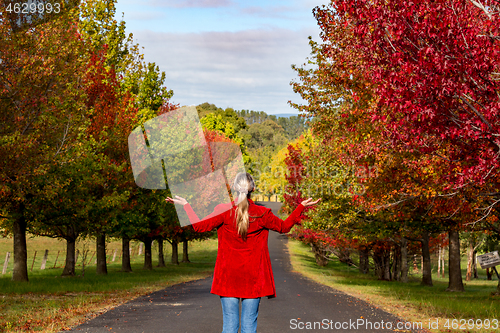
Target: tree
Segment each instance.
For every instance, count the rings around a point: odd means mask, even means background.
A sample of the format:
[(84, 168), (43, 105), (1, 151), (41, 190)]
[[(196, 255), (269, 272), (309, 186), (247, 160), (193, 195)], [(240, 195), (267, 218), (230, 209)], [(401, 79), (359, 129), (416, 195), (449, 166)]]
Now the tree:
[(470, 281), (473, 278), (478, 278), (477, 272), (477, 268), (476, 257), (477, 250), (482, 244), (486, 238), (486, 233), (470, 232), (472, 233), (464, 233), (465, 238), (467, 247), (467, 260), (468, 258), (466, 277), (466, 281)]
[(209, 114), (213, 114), (218, 117), (221, 116), (224, 123), (229, 122), (233, 127), (236, 133), (239, 133), (241, 129), (246, 129), (248, 126), (244, 118), (239, 115), (238, 112), (231, 108), (227, 108), (224, 110), (221, 108), (219, 108), (213, 104), (205, 103), (196, 106), (199, 116), (200, 120)]
[[(373, 121), (380, 121), (385, 124), (386, 134), (393, 146), (401, 146), (437, 156), (443, 156), (443, 162), (448, 163), (448, 173), (444, 174), (443, 180), (451, 188), (481, 185), (497, 177), (499, 162), (498, 158), (499, 144), (497, 137), (500, 127), (498, 101), (499, 82), (496, 78), (499, 63), (498, 20), (497, 3), (488, 1), (482, 2), (485, 6), (481, 7), (479, 2), (458, 0), (440, 1), (422, 1), (408, 4), (395, 1), (358, 1), (354, 3), (342, 0), (333, 2), (329, 7), (315, 8), (315, 14), (322, 29), (325, 43), (323, 57), (338, 44), (331, 32), (342, 26), (348, 27), (350, 38), (342, 40), (342, 51), (346, 56), (355, 55), (360, 57), (360, 70), (373, 87), (375, 94), (380, 97), (368, 112)], [(441, 155), (444, 148), (447, 152), (445, 156)]]
[(137, 65), (137, 60), (142, 60), (141, 56), (137, 55), (137, 45), (133, 45), (133, 34), (125, 35), (126, 25), (124, 20), (117, 22), (114, 18), (116, 14), (116, 0), (85, 0), (80, 3), (80, 10), (81, 16), (80, 29), (84, 39), (90, 43), (87, 46), (90, 54), (97, 53), (101, 51), (103, 47), (107, 47), (105, 64), (108, 68), (112, 68), (119, 74), (124, 74), (128, 72)]
[[(295, 67), (301, 81), (292, 83), (295, 91), (301, 94), (309, 104), (293, 106), (315, 117), (313, 129), (325, 139), (324, 143), (339, 148), (333, 155), (345, 165), (359, 165), (365, 163), (374, 166), (386, 175), (372, 178), (364, 185), (368, 192), (360, 198), (361, 206), (370, 211), (384, 209), (403, 210), (405, 216), (411, 216), (411, 212), (425, 212), (431, 219), (421, 231), (448, 230), (452, 233), (461, 229), (468, 217), (478, 219), (474, 210), (495, 196), (496, 176), (493, 154), (495, 124), (498, 85), (490, 79), (495, 75), (495, 60), (499, 53), (495, 38), (484, 38), (479, 31), (491, 31), (486, 35), (496, 35), (491, 28), (497, 18), (493, 15), (486, 15), (466, 1), (421, 2), (406, 4), (389, 1), (363, 1), (359, 2), (333, 1), (330, 6), (317, 7), (314, 12), (322, 31), (322, 44), (309, 41), (312, 49), (311, 69)], [(465, 95), (482, 104), (481, 110), (470, 99), (467, 105), (463, 100)], [(471, 53), (476, 51), (480, 54), (478, 64)], [(488, 193), (484, 201), (471, 199)], [(418, 223), (410, 228), (412, 234), (418, 231)], [(487, 176), (494, 185), (485, 186), (486, 180)], [(464, 37), (459, 43), (453, 38), (458, 35)], [(485, 159), (492, 168), (485, 170)], [(456, 264), (460, 256), (453, 255)], [(464, 29), (468, 26), (474, 25), (474, 29)], [(453, 276), (460, 277), (458, 269)], [(484, 121), (494, 125), (490, 128)], [(478, 115), (470, 105), (483, 116)], [(402, 165), (409, 171), (401, 170)]]
[(137, 108), (134, 104), (132, 96), (128, 91), (122, 92), (113, 66), (105, 67), (105, 56), (108, 47), (104, 47), (100, 52), (91, 55), (85, 82), (88, 99), (86, 104), (91, 112), (90, 124), (86, 131), (88, 139), (93, 138), (100, 142), (100, 150), (96, 149), (93, 154), (101, 153), (103, 157), (100, 161), (99, 169), (87, 171), (91, 174), (98, 172), (107, 176), (100, 182), (95, 182), (88, 187), (93, 188), (94, 198), (91, 202), (95, 204), (88, 217), (92, 222), (94, 232), (96, 236), (97, 274), (107, 274), (106, 261), (106, 233), (111, 232), (113, 228), (111, 222), (120, 201), (113, 200), (114, 205), (99, 205), (102, 201), (109, 202), (114, 198), (119, 198), (123, 201), (127, 200), (129, 195), (126, 188), (120, 185), (128, 183), (123, 173), (128, 163), (128, 150), (126, 144), (126, 139), (133, 127), (133, 120), (137, 113)]
[[(289, 148), (285, 147), (275, 153), (271, 160), (267, 165), (267, 169), (264, 169), (262, 173), (254, 174), (254, 178), (256, 178), (256, 182), (257, 192), (264, 193), (266, 196), (277, 195), (283, 200), (283, 196), (286, 183), (286, 169), (285, 158)], [(289, 144), (293, 144), (293, 142)]]
[[(84, 63), (81, 55), (84, 46), (78, 32), (77, 17), (77, 10), (66, 10), (52, 20), (30, 29), (14, 32), (6, 19), (0, 19), (0, 122), (0, 150), (2, 156), (8, 156), (0, 162), (0, 199), (2, 210), (8, 212), (7, 221), (8, 228), (14, 234), (14, 269), (12, 278), (16, 281), (28, 281), (26, 242), (26, 231), (29, 226), (26, 217), (26, 204), (33, 196), (33, 180), (46, 173), (49, 168), (65, 159), (65, 154), (75, 140), (84, 115), (82, 84), (81, 80), (84, 67)], [(1, 17), (6, 18), (5, 8), (2, 7)]]
[[(82, 236), (89, 236), (95, 227), (96, 214), (109, 212), (119, 203), (125, 200), (124, 196), (114, 191), (103, 195), (106, 191), (101, 185), (106, 183), (113, 166), (105, 154), (95, 152), (100, 150), (99, 143), (88, 140), (81, 140), (68, 153), (73, 159), (61, 165), (55, 165), (35, 182), (37, 191), (35, 196), (26, 207), (29, 213), (28, 218), (31, 222), (30, 232), (36, 235), (65, 239), (67, 244), (66, 263), (62, 276), (74, 276), (76, 260), (75, 255), (75, 247), (77, 239)], [(119, 173), (119, 167), (115, 167), (114, 173)]]
[[(120, 195), (124, 201), (134, 195), (135, 185), (132, 181), (128, 152), (127, 139), (130, 132), (138, 125), (160, 113), (171, 105), (167, 102), (174, 94), (164, 86), (165, 76), (154, 63), (143, 64), (143, 56), (138, 53), (138, 46), (133, 44), (133, 34), (125, 35), (125, 21), (118, 22), (113, 18), (116, 13), (115, 0), (96, 1), (88, 0), (82, 6), (82, 30), (90, 49), (91, 56), (89, 70), (87, 74), (87, 89), (89, 98), (86, 106), (93, 111), (91, 128), (87, 131), (90, 135), (106, 143), (104, 154), (109, 158), (107, 168), (111, 170), (105, 183), (96, 185), (105, 187), (108, 191), (100, 191), (103, 198), (109, 195)], [(93, 216), (94, 230), (99, 251), (97, 257), (97, 273), (106, 273), (105, 242), (105, 235), (111, 233), (124, 234), (123, 245), (127, 248), (130, 237), (128, 227), (115, 222), (116, 209), (120, 203), (115, 201), (116, 206), (105, 211), (97, 209)], [(130, 265), (125, 256), (123, 269), (129, 271)], [(145, 242), (147, 253), (151, 242)], [(116, 232), (122, 226), (126, 231)]]

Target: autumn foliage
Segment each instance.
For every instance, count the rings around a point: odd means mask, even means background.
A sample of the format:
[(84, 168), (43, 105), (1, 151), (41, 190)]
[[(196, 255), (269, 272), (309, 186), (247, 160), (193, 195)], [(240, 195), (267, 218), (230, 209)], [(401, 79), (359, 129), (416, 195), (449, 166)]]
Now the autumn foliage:
[(363, 190), (350, 197), (326, 195), (323, 207), (311, 215), (312, 221), (308, 226), (312, 229), (349, 232), (349, 238), (357, 241), (359, 251), (371, 250), (385, 266), (385, 251), (395, 251), (395, 259), (403, 248), (411, 249), (411, 242), (419, 242), (425, 258), (435, 239), (442, 239), (442, 232), (454, 233), (458, 230), (500, 230), (497, 223), (498, 185), (500, 146), (499, 18), (498, 3), (494, 1), (443, 0), (439, 1), (357, 1), (335, 0), (328, 5), (317, 7), (313, 11), (321, 31), (321, 42), (310, 41), (312, 53), (308, 63), (301, 67), (294, 66), (300, 80), (292, 82), (293, 89), (308, 103), (291, 105), (315, 119), (312, 123), (313, 132), (321, 142), (321, 154), (311, 154), (301, 159), (334, 168), (374, 170), (360, 175), (355, 172), (345, 173), (336, 180), (338, 184), (347, 183)]
[[(472, 182), (482, 184), (497, 173), (498, 169), (500, 99), (498, 95), (500, 84), (498, 77), (500, 50), (497, 38), (500, 26), (497, 13), (489, 14), (469, 1), (334, 1), (331, 9), (318, 9), (315, 13), (321, 28), (325, 29), (332, 25), (348, 25), (351, 31), (349, 42), (343, 46), (346, 51), (356, 49), (356, 55), (361, 57), (361, 70), (366, 80), (370, 82), (377, 100), (369, 111), (372, 122), (383, 122), (386, 133), (394, 145), (402, 145), (427, 153), (437, 153), (445, 147), (450, 164), (447, 178), (451, 186), (461, 186)], [(324, 35), (328, 45), (323, 51), (327, 52), (336, 45), (335, 41)]]

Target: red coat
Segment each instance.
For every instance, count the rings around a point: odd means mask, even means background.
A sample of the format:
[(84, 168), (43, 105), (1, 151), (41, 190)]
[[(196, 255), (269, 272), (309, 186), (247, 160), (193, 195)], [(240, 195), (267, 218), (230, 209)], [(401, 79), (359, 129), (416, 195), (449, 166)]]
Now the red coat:
[(249, 216), (263, 216), (259, 218), (250, 218), (246, 242), (238, 233), (235, 220), (235, 206), (227, 211), (229, 204), (224, 204), (217, 206), (212, 214), (200, 221), (190, 205), (186, 204), (184, 208), (196, 232), (205, 232), (217, 228), (218, 240), (218, 250), (211, 293), (221, 296), (243, 298), (276, 297), (275, 287), (268, 247), (268, 238), (269, 230), (285, 233), (289, 232), (292, 227), (300, 222), (300, 216), (305, 206), (300, 204), (288, 218), (284, 221), (274, 215), (269, 208), (258, 206), (249, 199)]

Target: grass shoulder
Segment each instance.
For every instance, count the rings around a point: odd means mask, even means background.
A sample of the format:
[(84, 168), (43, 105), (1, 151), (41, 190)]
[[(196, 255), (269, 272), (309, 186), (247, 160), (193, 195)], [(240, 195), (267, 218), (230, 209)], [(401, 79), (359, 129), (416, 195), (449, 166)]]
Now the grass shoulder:
[[(331, 287), (366, 301), (371, 304), (410, 322), (422, 322), (425, 329), (429, 327), (429, 320), (438, 321), (438, 329), (429, 331), (436, 332), (465, 332), (461, 329), (454, 330), (452, 324), (454, 319), (460, 325), (460, 320), (468, 321), (472, 319), (476, 321), (470, 330), (466, 327), (466, 332), (499, 332), (494, 329), (478, 329), (480, 323), (487, 319), (492, 320), (496, 319), (500, 323), (500, 297), (491, 296), (491, 292), (495, 290), (498, 281), (488, 281), (483, 279), (466, 282), (465, 292), (457, 293), (445, 292), (448, 285), (447, 279), (433, 278), (434, 287), (421, 286), (419, 276), (410, 277), (408, 284), (394, 281), (381, 281), (369, 274), (361, 274), (356, 268), (350, 267), (337, 260), (331, 260), (325, 268), (317, 265), (309, 246), (290, 238), (288, 245), (292, 266), (295, 271), (317, 282)], [(444, 326), (448, 323), (448, 327)]]
[[(108, 275), (96, 275), (95, 266), (89, 266), (85, 268), (85, 277), (80, 276), (81, 272), (77, 269), (77, 277), (61, 277), (62, 268), (42, 270), (36, 270), (30, 274), (28, 283), (12, 282), (10, 276), (0, 277), (0, 332), (55, 332), (68, 329), (109, 310), (125, 302), (138, 297), (167, 287), (176, 284), (204, 278), (210, 276), (213, 272), (217, 249), (217, 239), (212, 239), (201, 242), (190, 242), (190, 263), (181, 263), (177, 265), (167, 263), (166, 267), (155, 267), (152, 271), (143, 269), (143, 264), (139, 261), (132, 262), (132, 273), (121, 272), (121, 263), (108, 263)], [(158, 263), (153, 262), (153, 267)]]

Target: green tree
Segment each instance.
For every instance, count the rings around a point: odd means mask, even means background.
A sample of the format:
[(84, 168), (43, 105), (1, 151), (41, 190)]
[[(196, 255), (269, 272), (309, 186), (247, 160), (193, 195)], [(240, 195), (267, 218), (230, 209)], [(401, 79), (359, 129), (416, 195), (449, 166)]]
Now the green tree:
[(238, 115), (238, 114), (235, 110), (231, 108), (227, 108), (224, 110), (221, 108), (219, 108), (213, 104), (204, 103), (197, 106), (197, 108), (199, 115), (200, 120), (208, 114), (212, 113), (217, 116), (221, 116), (224, 122), (228, 122), (232, 124), (236, 133), (239, 133), (239, 131), (248, 127), (246, 122), (244, 118)]
[[(8, 215), (2, 220), (4, 227), (14, 234), (14, 269), (12, 278), (16, 281), (28, 281), (27, 266), (26, 231), (29, 227), (26, 206), (35, 195), (33, 182), (55, 165), (62, 163), (67, 159), (68, 150), (74, 143), (80, 130), (85, 113), (82, 79), (84, 71), (84, 45), (79, 37), (77, 21), (77, 9), (64, 11), (54, 19), (30, 29), (15, 33), (5, 19), (0, 20), (0, 127), (0, 153), (3, 157), (0, 163), (0, 209)], [(1, 12), (2, 17), (6, 17), (6, 12)]]
[[(89, 94), (91, 101), (88, 105), (95, 115), (93, 118), (92, 135), (105, 143), (103, 147), (109, 164), (101, 167), (109, 169), (110, 173), (104, 184), (96, 184), (97, 187), (105, 185), (106, 191), (100, 191), (102, 201), (108, 196), (118, 195), (124, 201), (137, 194), (129, 163), (127, 140), (128, 134), (137, 126), (161, 113), (164, 107), (169, 106), (168, 101), (174, 93), (164, 86), (165, 76), (154, 63), (143, 64), (143, 57), (138, 51), (138, 45), (133, 44), (133, 34), (125, 35), (125, 21), (118, 22), (114, 19), (116, 9), (114, 0), (95, 1), (90, 0), (82, 4), (82, 31), (88, 42), (91, 54), (102, 55), (103, 59), (98, 59), (91, 68)], [(92, 220), (94, 234), (97, 239), (97, 273), (106, 273), (105, 244), (106, 234), (123, 236), (124, 248), (130, 239), (130, 225), (114, 222), (115, 211), (121, 204), (116, 201), (116, 206), (112, 209), (100, 210), (98, 206)], [(137, 227), (137, 219), (129, 218), (125, 220)], [(124, 268), (128, 267), (125, 261)], [(124, 230), (120, 231), (121, 226)]]

